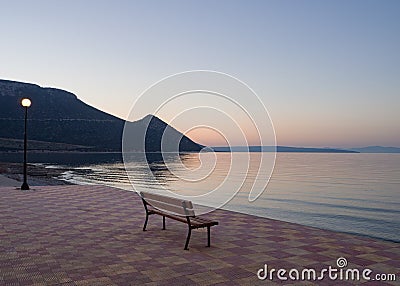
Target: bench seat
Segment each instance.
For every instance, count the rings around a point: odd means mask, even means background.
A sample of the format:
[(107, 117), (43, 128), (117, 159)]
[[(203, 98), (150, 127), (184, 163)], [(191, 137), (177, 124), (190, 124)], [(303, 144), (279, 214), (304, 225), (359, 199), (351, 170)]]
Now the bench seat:
[(149, 215), (157, 214), (163, 217), (163, 231), (165, 228), (165, 218), (167, 217), (186, 224), (188, 225), (188, 233), (184, 249), (187, 250), (189, 242), (191, 235), (191, 230), (201, 228), (207, 228), (207, 235), (208, 241), (207, 246), (210, 247), (210, 228), (213, 226), (218, 225), (217, 221), (210, 220), (203, 217), (197, 216), (195, 214), (192, 202), (190, 201), (174, 198), (157, 194), (145, 192), (139, 192), (142, 199), (146, 213), (146, 217), (143, 229), (145, 232), (147, 224)]

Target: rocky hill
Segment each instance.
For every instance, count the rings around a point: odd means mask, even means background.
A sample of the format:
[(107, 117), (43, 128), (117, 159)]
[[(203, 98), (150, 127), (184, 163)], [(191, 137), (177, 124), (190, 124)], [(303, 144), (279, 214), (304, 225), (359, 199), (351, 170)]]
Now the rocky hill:
[[(122, 137), (125, 121), (86, 104), (78, 99), (76, 95), (63, 90), (52, 88), (44, 88), (33, 84), (4, 80), (0, 80), (0, 143), (5, 143), (0, 146), (0, 151), (15, 151), (20, 150), (20, 141), (23, 137), (24, 117), (23, 107), (19, 104), (22, 98), (29, 97), (32, 101), (32, 105), (29, 109), (28, 124), (29, 149), (43, 150), (54, 149), (60, 151), (64, 150), (73, 151), (121, 151), (122, 145)], [(157, 152), (161, 150), (161, 139), (164, 133), (169, 135), (162, 140), (167, 141), (167, 145), (178, 142), (180, 151), (199, 151), (202, 147), (155, 116), (149, 115), (137, 122), (128, 122), (128, 128), (140, 138), (146, 137), (145, 143), (137, 142), (130, 146), (132, 150), (137, 151), (143, 150)], [(13, 144), (13, 142), (19, 142), (19, 144)]]

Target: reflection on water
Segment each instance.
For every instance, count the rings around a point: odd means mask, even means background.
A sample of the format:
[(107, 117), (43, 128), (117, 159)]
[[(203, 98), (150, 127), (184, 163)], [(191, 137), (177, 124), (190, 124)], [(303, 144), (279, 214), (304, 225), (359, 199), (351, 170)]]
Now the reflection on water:
[[(400, 154), (331, 154), (299, 153), (278, 153), (274, 172), (266, 190), (255, 202), (249, 203), (248, 198), (249, 190), (253, 187), (261, 189), (262, 185), (254, 185), (256, 175), (268, 178), (268, 173), (260, 169), (260, 153), (251, 153), (249, 157), (244, 153), (215, 153), (194, 153), (178, 156), (174, 154), (167, 154), (162, 161), (156, 154), (147, 158), (148, 162), (134, 158), (125, 167), (120, 157), (116, 155), (80, 155), (72, 161), (71, 154), (66, 162), (47, 157), (37, 158), (39, 163), (68, 166), (70, 170), (63, 175), (65, 179), (82, 184), (103, 184), (130, 190), (145, 190), (158, 191), (165, 188), (178, 194), (198, 196), (219, 188), (220, 193), (228, 192), (238, 189), (238, 193), (224, 208), (245, 213), (303, 224), (332, 230), (362, 234), (400, 242)], [(196, 203), (210, 203), (199, 199)], [(240, 168), (235, 167), (238, 163)]]
[[(239, 189), (238, 193), (224, 208), (245, 213), (304, 224), (333, 230), (357, 233), (396, 241), (400, 241), (399, 235), (400, 231), (400, 154), (329, 154), (295, 153), (278, 153), (274, 173), (266, 190), (253, 204), (248, 201), (249, 189), (262, 187), (254, 184), (256, 176), (268, 176), (260, 166), (260, 153), (251, 153), (249, 158), (246, 153), (235, 153), (236, 164), (247, 168), (235, 168), (231, 153), (204, 153), (202, 154), (186, 154), (179, 157), (171, 154), (162, 160), (149, 160), (150, 173), (146, 162), (136, 161), (126, 166), (132, 185), (130, 184), (122, 162), (109, 164), (90, 165), (91, 174), (75, 174), (74, 180), (96, 182), (115, 186), (130, 190), (134, 189), (156, 191), (165, 188), (174, 192), (194, 196), (203, 194), (218, 188), (223, 192), (232, 192), (232, 190)], [(191, 181), (207, 174), (212, 166), (212, 172), (202, 180)], [(211, 202), (198, 200), (196, 202), (206, 204)]]
[[(322, 154), (300, 153), (279, 153), (277, 159), (275, 170), (266, 192), (255, 202), (244, 206), (247, 212), (256, 215), (274, 218), (333, 230), (363, 234), (396, 241), (400, 241), (400, 154)], [(242, 206), (244, 197), (240, 194), (226, 207), (234, 210)]]

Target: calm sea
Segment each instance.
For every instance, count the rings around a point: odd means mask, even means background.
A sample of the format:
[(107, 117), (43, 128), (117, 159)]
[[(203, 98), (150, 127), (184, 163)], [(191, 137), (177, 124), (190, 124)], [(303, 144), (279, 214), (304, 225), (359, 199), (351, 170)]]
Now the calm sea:
[(218, 188), (224, 192), (238, 193), (223, 208), (254, 215), (292, 222), (332, 230), (358, 234), (400, 242), (400, 154), (335, 154), (313, 153), (277, 153), (275, 168), (267, 187), (260, 197), (254, 202), (248, 202), (248, 194), (256, 179), (259, 171), (263, 180), (268, 179), (269, 171), (260, 169), (259, 165), (261, 153), (241, 154), (235, 153), (236, 166), (241, 161), (246, 168), (232, 168), (232, 153), (194, 153), (184, 155), (179, 158), (174, 155), (165, 158), (163, 163), (157, 156), (149, 159), (150, 164), (133, 156), (126, 166), (127, 174), (120, 157), (116, 154), (44, 155), (31, 155), (31, 161), (44, 164), (49, 168), (65, 168), (69, 169), (63, 175), (63, 179), (80, 184), (103, 184), (129, 190), (145, 190), (157, 191), (163, 188), (187, 195), (199, 196)]

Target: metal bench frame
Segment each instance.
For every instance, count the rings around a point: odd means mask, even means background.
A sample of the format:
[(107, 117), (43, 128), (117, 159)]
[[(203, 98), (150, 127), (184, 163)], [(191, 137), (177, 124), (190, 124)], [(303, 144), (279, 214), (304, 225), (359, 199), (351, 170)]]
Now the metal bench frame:
[[(165, 223), (165, 219), (166, 217), (188, 224), (188, 231), (186, 240), (184, 250), (188, 250), (188, 247), (191, 236), (192, 229), (207, 228), (207, 247), (210, 247), (210, 231), (211, 227), (218, 224), (218, 222), (206, 219), (195, 215), (192, 203), (191, 201), (181, 200), (176, 199), (171, 197), (153, 194), (143, 192), (139, 192), (146, 212), (146, 216), (143, 228), (143, 231), (146, 231), (149, 216), (155, 214), (161, 215), (163, 218), (163, 230), (166, 230)], [(165, 210), (161, 207), (154, 206), (153, 204), (157, 205), (158, 203), (171, 206), (172, 209), (176, 208), (176, 213)], [(147, 199), (146, 197), (150, 195), (154, 198), (152, 199)]]

